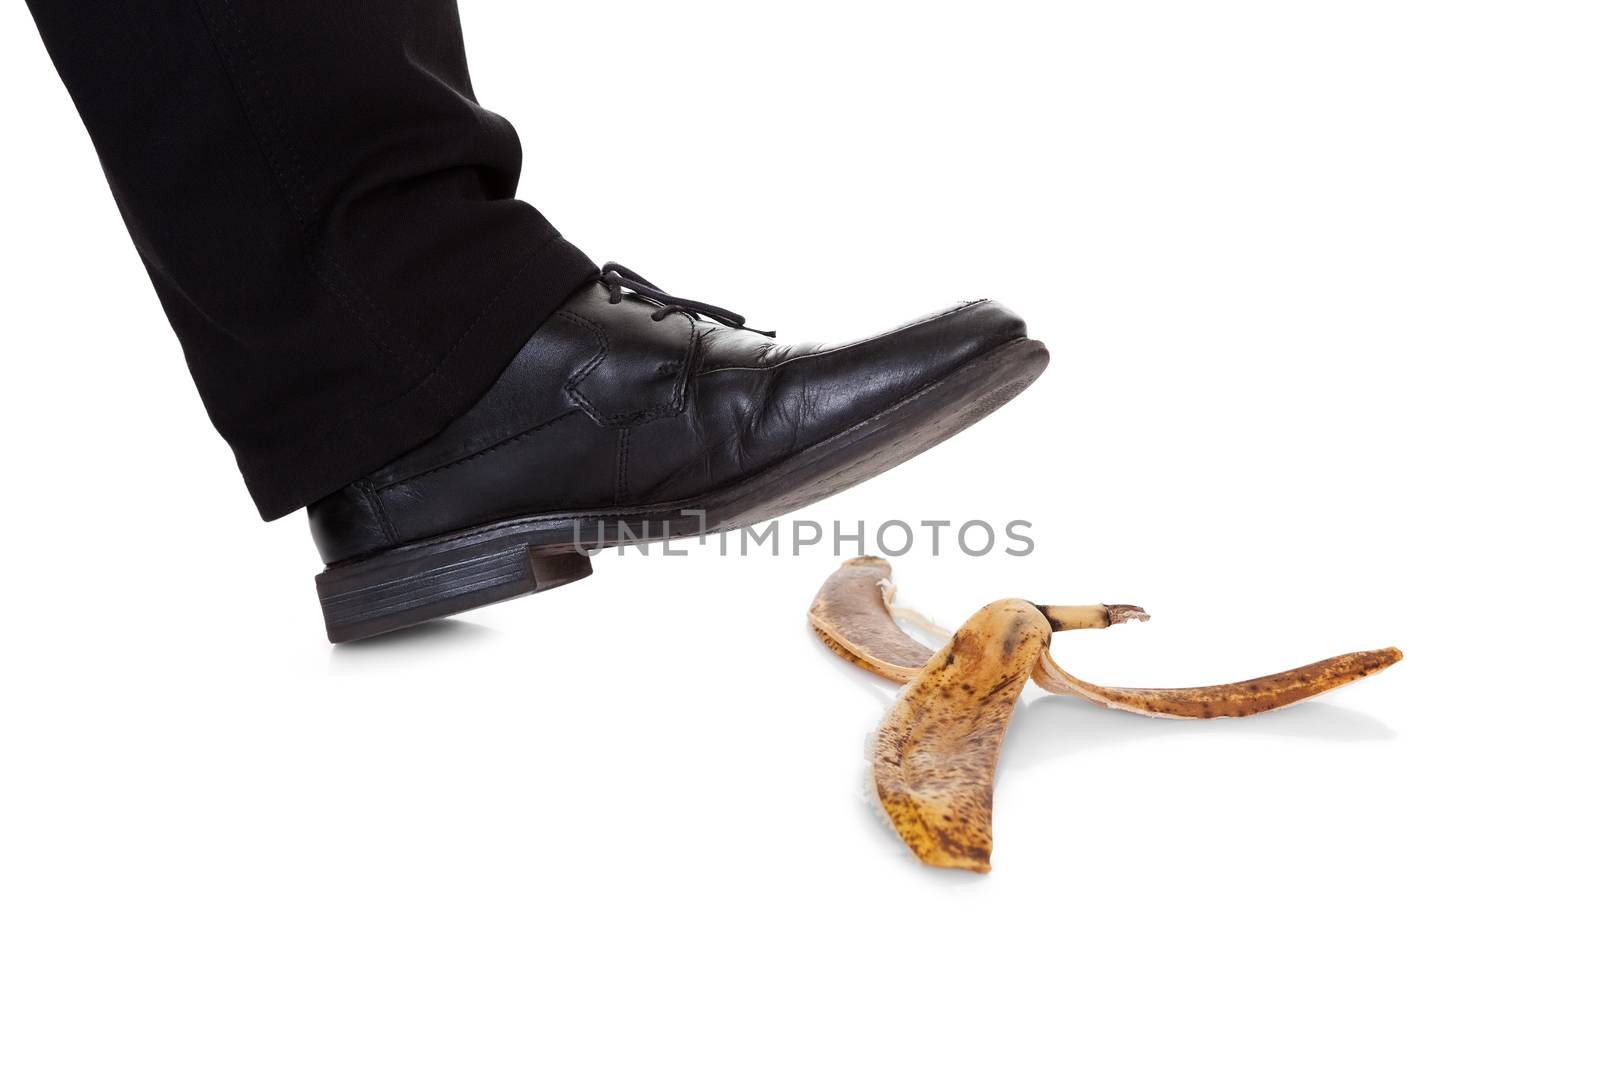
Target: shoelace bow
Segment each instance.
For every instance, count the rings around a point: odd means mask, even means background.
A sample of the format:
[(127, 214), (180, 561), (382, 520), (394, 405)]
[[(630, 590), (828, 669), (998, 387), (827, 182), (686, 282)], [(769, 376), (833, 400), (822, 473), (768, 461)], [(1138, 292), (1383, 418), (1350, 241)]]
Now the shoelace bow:
[(668, 314), (680, 311), (696, 317), (703, 316), (730, 327), (749, 330), (770, 337), (776, 337), (775, 331), (755, 330), (747, 326), (744, 316), (724, 308), (704, 302), (673, 296), (662, 290), (635, 272), (616, 262), (607, 262), (602, 268), (600, 281), (609, 291), (611, 304), (621, 302), (623, 288), (662, 305), (652, 314), (653, 321), (661, 321)]

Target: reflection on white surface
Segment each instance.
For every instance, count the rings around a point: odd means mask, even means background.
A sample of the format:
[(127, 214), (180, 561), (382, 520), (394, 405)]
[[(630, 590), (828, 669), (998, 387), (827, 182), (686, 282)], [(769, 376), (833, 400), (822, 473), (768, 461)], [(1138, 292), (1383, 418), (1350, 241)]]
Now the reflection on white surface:
[(335, 670), (381, 668), (399, 659), (413, 660), (420, 656), (446, 655), (458, 652), (465, 646), (482, 644), (494, 639), (499, 633), (493, 628), (456, 618), (445, 618), (357, 641), (330, 646), (330, 668)]
[(1101, 708), (1068, 696), (1046, 695), (1019, 704), (1000, 755), (1000, 772), (1031, 767), (1092, 749), (1138, 741), (1150, 741), (1214, 733), (1218, 738), (1277, 737), (1315, 742), (1362, 742), (1391, 740), (1398, 735), (1392, 728), (1371, 715), (1322, 701), (1311, 701), (1247, 717), (1192, 720), (1157, 718)]

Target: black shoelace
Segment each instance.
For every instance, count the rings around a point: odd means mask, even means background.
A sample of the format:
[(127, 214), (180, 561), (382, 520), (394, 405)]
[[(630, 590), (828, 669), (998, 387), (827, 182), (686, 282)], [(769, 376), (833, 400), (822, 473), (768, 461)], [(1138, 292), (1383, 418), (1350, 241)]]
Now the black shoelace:
[(696, 317), (703, 316), (724, 325), (757, 333), (770, 337), (776, 337), (775, 331), (755, 330), (746, 326), (745, 316), (712, 304), (673, 296), (660, 289), (635, 272), (616, 262), (607, 262), (602, 269), (600, 281), (609, 291), (611, 304), (621, 302), (623, 288), (661, 305), (652, 315), (652, 320), (659, 321), (672, 312), (683, 312)]

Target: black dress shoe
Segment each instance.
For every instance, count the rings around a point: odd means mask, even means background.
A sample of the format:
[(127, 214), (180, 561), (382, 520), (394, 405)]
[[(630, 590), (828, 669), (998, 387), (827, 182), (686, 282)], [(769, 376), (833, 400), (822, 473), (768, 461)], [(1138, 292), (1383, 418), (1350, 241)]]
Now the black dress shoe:
[(638, 539), (663, 540), (762, 522), (847, 488), (898, 464), (972, 424), (1025, 389), (1045, 368), (1049, 355), (1016, 315), (990, 300), (963, 304), (874, 337), (841, 345), (779, 344), (725, 309), (668, 295), (619, 265), (607, 264), (600, 281), (582, 289), (529, 340), (488, 393), (437, 437), (309, 508), (312, 533), (327, 567), (316, 579), (330, 641), (362, 638), (569, 582), (590, 574), (589, 558), (581, 550)]

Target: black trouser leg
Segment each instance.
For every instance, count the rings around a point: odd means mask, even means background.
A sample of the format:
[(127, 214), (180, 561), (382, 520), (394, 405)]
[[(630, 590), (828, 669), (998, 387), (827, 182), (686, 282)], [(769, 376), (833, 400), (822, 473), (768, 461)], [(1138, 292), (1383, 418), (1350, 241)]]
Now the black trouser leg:
[(524, 341), (595, 269), (533, 208), (512, 198), (522, 161), (516, 134), (506, 121), (478, 106), (472, 94), (454, 0), (28, 0), (39, 29), (94, 141), (120, 209), (177, 334), (212, 420), (232, 448), (262, 516), (275, 518), (339, 488), (436, 433), (486, 391)]

